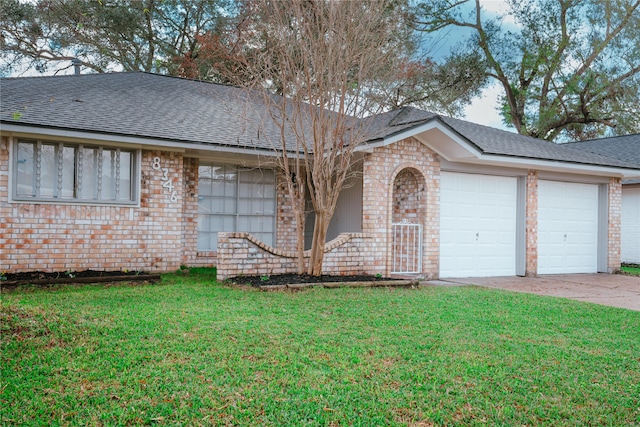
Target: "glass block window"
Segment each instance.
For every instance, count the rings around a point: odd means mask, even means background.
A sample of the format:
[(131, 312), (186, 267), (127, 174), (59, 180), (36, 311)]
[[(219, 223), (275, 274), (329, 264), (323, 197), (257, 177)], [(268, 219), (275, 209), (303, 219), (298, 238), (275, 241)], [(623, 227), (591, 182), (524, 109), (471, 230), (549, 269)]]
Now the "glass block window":
[(20, 140), (15, 143), (13, 200), (24, 200), (101, 203), (136, 203), (133, 184), (138, 182), (135, 164), (137, 151), (100, 146), (88, 146), (58, 142)]
[(199, 183), (198, 250), (205, 251), (209, 250), (215, 251), (217, 247), (217, 233), (221, 231), (231, 231), (250, 232), (253, 236), (270, 245), (274, 245), (275, 235), (275, 213), (276, 209), (275, 176), (273, 170), (253, 169), (246, 169), (228, 165), (202, 164), (199, 168)]

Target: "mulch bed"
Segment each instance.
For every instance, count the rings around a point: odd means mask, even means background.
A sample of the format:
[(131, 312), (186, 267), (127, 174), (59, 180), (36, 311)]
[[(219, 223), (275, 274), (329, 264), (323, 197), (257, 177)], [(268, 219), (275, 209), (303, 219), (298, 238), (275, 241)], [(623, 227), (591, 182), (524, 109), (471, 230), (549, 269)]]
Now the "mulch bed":
[(106, 282), (129, 281), (156, 281), (160, 279), (159, 275), (136, 271), (105, 271), (86, 270), (82, 271), (54, 272), (52, 273), (39, 271), (35, 271), (15, 273), (6, 273), (2, 275), (0, 285), (4, 288), (27, 284), (40, 285), (48, 285), (64, 283), (95, 283)]
[(279, 286), (299, 284), (334, 283), (363, 282), (382, 282), (400, 280), (400, 279), (380, 277), (369, 275), (351, 275), (345, 276), (325, 275), (317, 276), (293, 274), (279, 274), (281, 275), (261, 276), (241, 276), (228, 279), (229, 282), (237, 284), (250, 285), (256, 287)]

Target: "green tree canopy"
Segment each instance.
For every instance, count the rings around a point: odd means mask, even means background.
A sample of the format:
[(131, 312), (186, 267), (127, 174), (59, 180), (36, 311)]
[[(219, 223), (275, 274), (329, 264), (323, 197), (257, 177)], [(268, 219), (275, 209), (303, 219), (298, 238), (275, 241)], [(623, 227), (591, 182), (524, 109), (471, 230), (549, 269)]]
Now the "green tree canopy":
[(177, 59), (192, 51), (197, 46), (196, 35), (215, 29), (229, 12), (230, 1), (224, 0), (39, 0), (32, 2), (16, 0), (0, 0), (0, 55), (2, 62), (0, 72), (7, 74), (16, 69), (33, 68), (41, 72), (49, 72), (68, 66), (72, 58), (79, 58), (84, 66), (99, 72), (121, 69), (125, 71), (149, 71), (176, 74), (178, 66)]
[(484, 75), (500, 83), (503, 90), (501, 99), (504, 122), (522, 134), (549, 140), (568, 139), (586, 139), (608, 134), (624, 134), (640, 132), (640, 14), (640, 0), (507, 0), (507, 10), (504, 15), (491, 18), (483, 9), (480, 0), (424, 0), (417, 6), (416, 25), (419, 30), (432, 33), (454, 28), (467, 29), (471, 35), (462, 47), (464, 53), (482, 55), (484, 63)]

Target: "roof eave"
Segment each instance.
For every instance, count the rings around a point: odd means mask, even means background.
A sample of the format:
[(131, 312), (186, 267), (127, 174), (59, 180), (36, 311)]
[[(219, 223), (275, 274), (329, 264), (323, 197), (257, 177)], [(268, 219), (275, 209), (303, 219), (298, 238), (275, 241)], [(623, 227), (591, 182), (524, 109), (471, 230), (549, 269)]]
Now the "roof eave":
[[(428, 119), (420, 124), (391, 134), (358, 147), (357, 151), (372, 152), (375, 148), (387, 146), (394, 143), (410, 137), (414, 137), (422, 143), (427, 145), (447, 160), (455, 161), (462, 158), (479, 158), (483, 153), (477, 146), (460, 135), (440, 120), (437, 115), (432, 118)], [(424, 138), (429, 132), (429, 142), (427, 143)], [(452, 146), (451, 139), (457, 143), (457, 147)]]
[[(115, 144), (121, 144), (137, 148), (156, 149), (162, 149), (167, 151), (180, 152), (193, 151), (234, 153), (246, 155), (255, 155), (273, 157), (280, 156), (276, 150), (256, 147), (237, 147), (220, 144), (213, 144), (204, 142), (154, 138), (144, 136), (120, 134), (86, 131), (64, 128), (38, 126), (30, 124), (16, 124), (11, 122), (1, 121), (0, 133), (24, 137), (60, 138), (65, 140), (79, 142), (89, 140), (99, 142)], [(289, 156), (296, 156), (295, 152), (289, 151)]]
[[(436, 116), (423, 123), (386, 136), (359, 147), (359, 151), (372, 152), (375, 148), (386, 146), (407, 138), (412, 137), (424, 144), (448, 161), (475, 164), (481, 164), (508, 167), (512, 167), (569, 173), (574, 173), (603, 176), (614, 176), (627, 179), (640, 177), (640, 170), (631, 168), (536, 158), (532, 158), (483, 152), (479, 147), (457, 132)], [(452, 140), (457, 144), (451, 144)]]
[(627, 168), (614, 166), (600, 165), (572, 162), (556, 160), (538, 159), (514, 156), (495, 154), (483, 154), (480, 158), (472, 160), (462, 160), (462, 162), (507, 167), (511, 167), (531, 169), (565, 173), (614, 177), (619, 177), (625, 179), (631, 179), (640, 178), (640, 169)]

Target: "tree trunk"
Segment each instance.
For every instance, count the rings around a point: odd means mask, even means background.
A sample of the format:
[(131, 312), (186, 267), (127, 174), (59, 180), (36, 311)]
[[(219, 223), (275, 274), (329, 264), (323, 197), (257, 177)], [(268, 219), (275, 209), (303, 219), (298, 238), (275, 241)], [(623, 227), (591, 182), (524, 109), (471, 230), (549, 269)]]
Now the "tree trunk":
[(298, 274), (304, 274), (305, 270), (304, 255), (304, 241), (305, 219), (305, 214), (304, 210), (298, 210), (295, 215), (296, 219), (296, 239), (297, 261), (297, 268)]
[(326, 212), (316, 212), (314, 227), (314, 232), (310, 258), (308, 268), (308, 274), (315, 276), (318, 276), (322, 274), (322, 269), (326, 239), (327, 231), (330, 219)]

